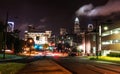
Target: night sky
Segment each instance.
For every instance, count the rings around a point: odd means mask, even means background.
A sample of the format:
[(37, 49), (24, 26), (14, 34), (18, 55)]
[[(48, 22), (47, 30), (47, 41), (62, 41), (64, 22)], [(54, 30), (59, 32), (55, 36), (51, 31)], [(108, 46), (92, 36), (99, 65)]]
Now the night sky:
[[(15, 28), (20, 30), (21, 32), (21, 36), (22, 38), (24, 34), (23, 34), (26, 29), (27, 29), (27, 25), (32, 25), (36, 26), (36, 28), (41, 30), (42, 31), (48, 30), (52, 30), (54, 34), (58, 34), (59, 32), (59, 28), (63, 27), (68, 29), (70, 30), (72, 29), (74, 24), (74, 20), (76, 16), (79, 16), (80, 21), (81, 25), (84, 25), (83, 21), (84, 22), (86, 22), (84, 17), (83, 16), (81, 17), (82, 14), (78, 14), (81, 13), (78, 9), (85, 5), (90, 4), (92, 4), (94, 7), (95, 8), (102, 6), (104, 6), (110, 1), (119, 1), (120, 4), (120, 1), (118, 0), (0, 0), (0, 18), (5, 21), (6, 15), (7, 10), (9, 14), (9, 21), (14, 21), (15, 23)], [(111, 15), (109, 14), (102, 15), (102, 12), (100, 16)], [(93, 9), (92, 7), (91, 11)], [(115, 12), (117, 12), (116, 10)]]

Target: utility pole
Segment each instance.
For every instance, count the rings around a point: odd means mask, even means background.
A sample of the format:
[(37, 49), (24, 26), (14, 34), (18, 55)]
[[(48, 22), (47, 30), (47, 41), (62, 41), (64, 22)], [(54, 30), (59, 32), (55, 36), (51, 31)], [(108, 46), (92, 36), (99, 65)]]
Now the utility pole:
[(3, 59), (5, 59), (5, 52), (6, 48), (7, 44), (6, 46), (7, 36), (7, 32), (8, 20), (8, 11), (6, 14), (6, 18), (4, 28), (4, 39), (3, 52)]

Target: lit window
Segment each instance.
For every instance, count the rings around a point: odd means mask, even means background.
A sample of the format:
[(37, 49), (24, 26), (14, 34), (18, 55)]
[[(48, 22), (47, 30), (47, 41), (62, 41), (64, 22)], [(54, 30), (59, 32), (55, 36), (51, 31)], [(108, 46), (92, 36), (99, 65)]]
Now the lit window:
[(112, 44), (112, 41), (111, 40), (109, 41), (102, 42), (102, 45), (107, 45)]
[(107, 32), (103, 32), (102, 35), (102, 36), (106, 36), (111, 35), (111, 31), (105, 31)]

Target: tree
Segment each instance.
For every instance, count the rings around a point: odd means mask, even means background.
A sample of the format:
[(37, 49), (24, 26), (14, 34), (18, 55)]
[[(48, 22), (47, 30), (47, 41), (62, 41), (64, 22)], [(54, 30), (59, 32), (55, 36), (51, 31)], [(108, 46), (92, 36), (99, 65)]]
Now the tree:
[(2, 52), (4, 41), (4, 24), (1, 20), (0, 22), (0, 52)]
[(62, 43), (58, 43), (57, 47), (58, 51), (58, 52), (62, 50)]
[(4, 32), (4, 28), (5, 28), (4, 24), (1, 20), (0, 23), (0, 32)]
[(7, 48), (11, 50), (13, 49), (13, 46), (15, 38), (14, 37), (11, 33), (12, 32), (8, 32), (7, 34), (7, 38), (6, 45), (7, 43)]
[(17, 29), (15, 29), (13, 33), (14, 39), (14, 53), (16, 54), (22, 51), (21, 43), (19, 37), (19, 33), (21, 32)]

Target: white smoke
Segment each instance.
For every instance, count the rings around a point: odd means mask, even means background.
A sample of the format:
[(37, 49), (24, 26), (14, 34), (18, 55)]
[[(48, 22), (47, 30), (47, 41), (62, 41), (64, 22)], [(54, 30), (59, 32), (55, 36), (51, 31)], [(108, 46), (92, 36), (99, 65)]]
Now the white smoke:
[(109, 0), (109, 1), (106, 5), (97, 7), (93, 7), (93, 5), (91, 4), (85, 5), (78, 9), (79, 10), (75, 13), (79, 16), (81, 15), (92, 16), (104, 16), (109, 15), (113, 13), (120, 12), (120, 0)]
[(80, 8), (78, 9), (76, 13), (78, 16), (81, 15), (88, 15), (91, 10), (93, 9), (93, 5), (91, 4), (87, 4), (89, 5), (84, 5)]

